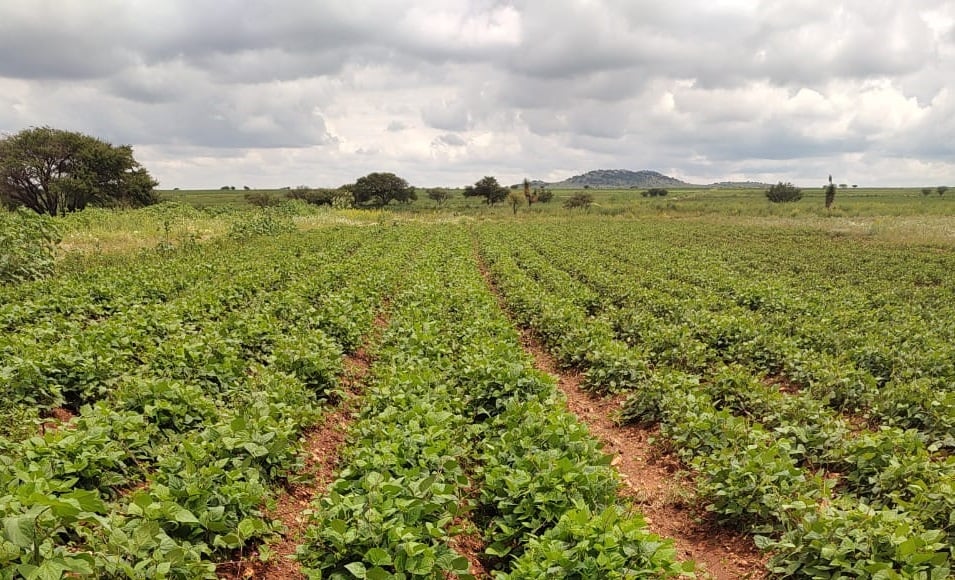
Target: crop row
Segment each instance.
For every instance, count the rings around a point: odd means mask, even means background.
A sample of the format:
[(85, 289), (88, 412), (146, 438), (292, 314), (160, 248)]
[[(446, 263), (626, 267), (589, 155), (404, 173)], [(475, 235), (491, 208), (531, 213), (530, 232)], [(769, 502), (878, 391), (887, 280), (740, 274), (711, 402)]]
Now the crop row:
[[(634, 345), (621, 340), (599, 292), (583, 285), (561, 267), (567, 260), (580, 266), (589, 257), (578, 250), (541, 259), (531, 248), (543, 238), (499, 231), (481, 237), (481, 248), (510, 307), (520, 321), (536, 331), (563, 363), (583, 368), (592, 387), (634, 391), (624, 410), (625, 418), (658, 424), (682, 458), (698, 472), (700, 492), (710, 508), (728, 521), (764, 534), (761, 543), (776, 553), (773, 567), (780, 573), (824, 577), (828, 572), (946, 576), (952, 548), (952, 495), (955, 461), (935, 457), (920, 434), (892, 428), (858, 434), (852, 425), (814, 399), (811, 393), (787, 394), (746, 365), (717, 358), (689, 366), (685, 360), (696, 352), (691, 343), (660, 340), (666, 347), (645, 335)], [(611, 265), (595, 256), (589, 275), (613, 277)], [(614, 284), (624, 289), (631, 278), (619, 276)], [(689, 312), (691, 306), (673, 298), (670, 303)], [(667, 277), (654, 280), (667, 291)], [(682, 284), (677, 283), (673, 295), (680, 296)], [(609, 245), (599, 253), (612, 254)]]
[[(215, 562), (233, 557), (234, 552), (275, 532), (276, 527), (262, 512), (278, 484), (298, 467), (298, 439), (303, 429), (319, 420), (325, 400), (334, 396), (343, 351), (354, 349), (373, 321), (375, 309), (402, 273), (401, 257), (412, 253), (417, 240), (380, 232), (358, 235), (324, 232), (297, 239), (289, 237), (257, 242), (255, 251), (229, 243), (200, 257), (187, 253), (163, 257), (173, 278), (183, 280), (183, 291), (145, 300), (151, 292), (133, 292), (138, 298), (95, 307), (72, 304), (68, 313), (56, 315), (56, 308), (39, 307), (22, 334), (6, 334), (8, 353), (2, 377), (5, 391), (20, 401), (72, 405), (79, 415), (67, 423), (49, 426), (39, 435), (0, 441), (0, 578), (58, 578), (64, 575), (104, 578), (214, 578)], [(166, 284), (148, 258), (128, 263), (130, 278), (158, 288)], [(100, 273), (91, 271), (91, 280), (62, 280), (71, 292), (95, 302)], [(75, 327), (62, 319), (99, 312)], [(55, 280), (32, 288), (56, 291)], [(247, 261), (239, 268), (229, 265), (238, 255)], [(50, 304), (40, 297), (33, 304)]]
[(469, 236), (460, 229), (431, 229), (430, 240), (415, 263), (412, 278), (395, 297), (391, 319), (372, 370), (365, 403), (352, 430), (343, 470), (327, 495), (315, 504), (313, 520), (297, 556), (312, 578), (440, 577), (443, 573), (469, 578), (469, 562), (457, 548), (461, 534), (478, 538), (485, 549), (473, 555), (500, 578), (672, 576), (687, 568), (676, 562), (672, 544), (649, 533), (640, 517), (617, 504), (618, 480), (598, 444), (563, 406), (552, 379), (536, 370), (520, 346), (518, 334), (503, 315), (476, 268)]
[[(881, 271), (856, 272), (860, 279), (826, 280), (804, 263), (796, 276), (756, 276), (754, 263), (742, 268), (724, 255), (750, 254), (753, 245), (740, 245), (722, 253), (694, 245), (690, 250), (657, 241), (651, 245), (605, 234), (593, 241), (583, 233), (578, 237), (565, 236), (547, 241), (533, 233), (527, 239), (514, 242), (520, 247), (535, 246), (535, 251), (521, 252), (521, 265), (552, 291), (563, 291), (589, 312), (610, 322), (616, 338), (644, 351), (648, 361), (695, 372), (719, 362), (741, 364), (758, 373), (765, 373), (806, 391), (833, 408), (865, 415), (869, 423), (919, 429), (937, 446), (955, 447), (955, 350), (950, 321), (955, 320), (951, 298), (953, 289), (944, 286), (900, 291), (898, 279), (880, 277)], [(931, 280), (938, 265), (916, 253), (905, 266)], [(767, 270), (777, 266), (770, 260), (762, 265)]]

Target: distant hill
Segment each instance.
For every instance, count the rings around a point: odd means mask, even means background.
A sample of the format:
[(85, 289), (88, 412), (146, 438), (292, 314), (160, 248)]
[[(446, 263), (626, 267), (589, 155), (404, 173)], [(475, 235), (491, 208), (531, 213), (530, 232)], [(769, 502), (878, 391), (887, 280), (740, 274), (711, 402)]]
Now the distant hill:
[(711, 188), (726, 189), (764, 189), (769, 188), (772, 184), (750, 181), (725, 181), (723, 182), (717, 182), (710, 185)]
[(655, 171), (646, 170), (636, 171), (617, 169), (610, 170), (604, 169), (590, 171), (584, 174), (575, 176), (562, 181), (548, 184), (548, 186), (557, 189), (573, 188), (577, 189), (587, 187), (595, 188), (616, 189), (667, 187), (685, 187), (693, 185)]

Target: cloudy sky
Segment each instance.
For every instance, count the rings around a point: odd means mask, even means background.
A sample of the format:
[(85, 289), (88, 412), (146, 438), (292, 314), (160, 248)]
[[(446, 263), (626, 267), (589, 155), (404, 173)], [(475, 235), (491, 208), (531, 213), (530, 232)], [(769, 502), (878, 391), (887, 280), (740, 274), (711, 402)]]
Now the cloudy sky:
[(652, 169), (699, 184), (725, 180), (789, 181), (816, 186), (831, 172), (837, 181), (862, 185), (955, 185), (955, 3), (951, 0), (407, 0), (0, 0), (0, 133), (44, 125), (84, 132), (117, 144), (133, 144), (137, 157), (164, 187), (340, 185), (372, 171), (392, 171), (421, 186), (465, 185), (489, 174), (511, 184), (525, 177), (556, 180), (597, 168)]

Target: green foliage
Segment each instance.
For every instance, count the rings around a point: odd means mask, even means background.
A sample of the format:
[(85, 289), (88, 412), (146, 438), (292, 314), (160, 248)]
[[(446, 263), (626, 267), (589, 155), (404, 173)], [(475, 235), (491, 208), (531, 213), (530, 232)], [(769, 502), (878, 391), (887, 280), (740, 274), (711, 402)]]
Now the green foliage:
[(427, 197), (433, 201), (435, 201), (437, 206), (442, 206), (449, 200), (451, 196), (450, 192), (446, 189), (442, 188), (429, 188), (427, 191)]
[(41, 278), (50, 274), (54, 270), (56, 245), (61, 241), (59, 230), (50, 218), (22, 209), (14, 212), (0, 212), (0, 282), (19, 282)]
[[(526, 224), (519, 230), (486, 224), (479, 232), (479, 248), (516, 321), (531, 328), (562, 364), (584, 371), (589, 389), (630, 391), (619, 419), (658, 427), (661, 442), (695, 470), (699, 497), (724, 523), (768, 535), (761, 543), (778, 554), (772, 565), (777, 574), (822, 578), (839, 576), (948, 577), (955, 505), (955, 460), (948, 458), (955, 405), (949, 386), (955, 370), (948, 362), (953, 351), (930, 320), (952, 316), (941, 277), (951, 258), (924, 260), (911, 251), (881, 247), (870, 252), (853, 243), (835, 253), (827, 236), (785, 235), (775, 230), (649, 225), (600, 223), (576, 223), (558, 229)], [(759, 276), (769, 267), (775, 272), (773, 282)], [(921, 281), (929, 286), (906, 286), (900, 279)], [(841, 414), (845, 409), (855, 414), (852, 423)]]
[(644, 191), (640, 194), (644, 197), (664, 197), (668, 195), (668, 190), (661, 188), (651, 188)]
[(251, 205), (263, 208), (276, 206), (282, 203), (282, 198), (269, 192), (259, 191), (246, 193), (243, 198)]
[(523, 555), (517, 559), (509, 573), (500, 575), (501, 579), (516, 580), (555, 577), (580, 580), (595, 578), (634, 580), (641, 578), (663, 578), (683, 576), (693, 571), (692, 564), (676, 564), (676, 552), (672, 542), (649, 532), (642, 518), (624, 515), (619, 507), (609, 507), (597, 513), (587, 507), (567, 511), (553, 528), (540, 537), (531, 538)]
[(913, 528), (910, 520), (894, 510), (877, 510), (861, 503), (849, 506), (839, 505), (821, 506), (818, 510), (809, 510), (801, 522), (776, 541), (758, 536), (756, 544), (775, 553), (769, 567), (773, 572), (789, 577), (816, 578), (857, 577), (942, 579), (950, 577), (951, 567), (946, 553), (952, 547), (946, 544), (942, 532)]
[(836, 186), (830, 182), (825, 188), (825, 206), (827, 210), (832, 208), (833, 203), (835, 198), (836, 190)]
[(407, 181), (392, 173), (371, 173), (360, 178), (349, 188), (354, 197), (355, 204), (361, 206), (383, 207), (393, 201), (406, 203), (418, 199), (415, 189), (409, 186)]
[(76, 415), (66, 426), (50, 418), (38, 434), (37, 413), (3, 413), (3, 420), (21, 417), (28, 422), (21, 431), (5, 429), (14, 440), (0, 439), (0, 574), (15, 577), (215, 578), (215, 562), (234, 559), (236, 553), (273, 535), (277, 527), (262, 513), (280, 482), (301, 468), (298, 442), (304, 429), (319, 422), (322, 402), (337, 383), (342, 348), (333, 337), (346, 337), (351, 344), (372, 325), (373, 309), (400, 266), (381, 257), (403, 255), (420, 242), (388, 232), (378, 238), (342, 230), (315, 232), (277, 243), (265, 238), (247, 246), (226, 240), (203, 251), (134, 256), (20, 289), (17, 302), (0, 302), (6, 356), (0, 366), (0, 388), (6, 405), (20, 410), (23, 402), (55, 407), (67, 401)]
[(289, 190), (285, 195), (289, 199), (301, 200), (313, 205), (332, 205), (335, 200), (344, 193), (347, 197), (351, 197), (350, 192), (343, 192), (333, 189), (316, 189), (305, 186), (300, 186)]
[(944, 195), (949, 189), (949, 187), (944, 185), (943, 185), (936, 187), (936, 191), (939, 196), (940, 196)]
[(791, 183), (778, 182), (778, 183), (770, 187), (765, 193), (768, 200), (774, 203), (785, 203), (799, 201), (802, 197), (802, 190)]
[(489, 176), (485, 176), (473, 185), (465, 187), (463, 193), (464, 197), (482, 197), (488, 205), (493, 205), (506, 199), (508, 195), (508, 189), (500, 185), (495, 177)]
[(567, 209), (576, 209), (581, 208), (586, 209), (593, 205), (594, 201), (593, 195), (588, 193), (579, 192), (574, 194), (563, 202), (563, 207)]
[(24, 130), (0, 140), (0, 199), (9, 206), (23, 206), (40, 213), (56, 216), (84, 209), (88, 205), (144, 206), (159, 201), (154, 190), (157, 183), (133, 157), (132, 148), (126, 145), (116, 147), (93, 137), (78, 133), (43, 127)]
[(549, 190), (543, 187), (539, 188), (535, 188), (534, 192), (534, 196), (538, 202), (543, 203), (547, 203), (553, 200), (554, 195), (552, 190)]
[(229, 237), (236, 240), (247, 240), (255, 237), (268, 236), (275, 236), (296, 231), (295, 223), (289, 218), (274, 211), (257, 211), (241, 215), (232, 225), (229, 233)]

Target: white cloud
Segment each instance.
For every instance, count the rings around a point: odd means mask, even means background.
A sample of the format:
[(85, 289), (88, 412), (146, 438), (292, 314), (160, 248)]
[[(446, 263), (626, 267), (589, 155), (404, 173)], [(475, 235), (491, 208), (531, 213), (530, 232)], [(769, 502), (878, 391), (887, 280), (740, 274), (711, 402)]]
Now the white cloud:
[(421, 185), (460, 185), (494, 173), (506, 184), (526, 177), (554, 179), (595, 168), (655, 169), (706, 182), (738, 177), (815, 182), (820, 171), (859, 175), (884, 184), (955, 183), (955, 78), (955, 5), (945, 0), (892, 1), (812, 0), (804, 2), (723, 0), (662, 3), (643, 0), (357, 0), (347, 3), (280, 0), (263, 5), (236, 0), (159, 2), (106, 0), (92, 4), (43, 0), (0, 5), (0, 132), (43, 124), (87, 132), (115, 142), (130, 143), (165, 186), (340, 184), (374, 170), (394, 171)]

